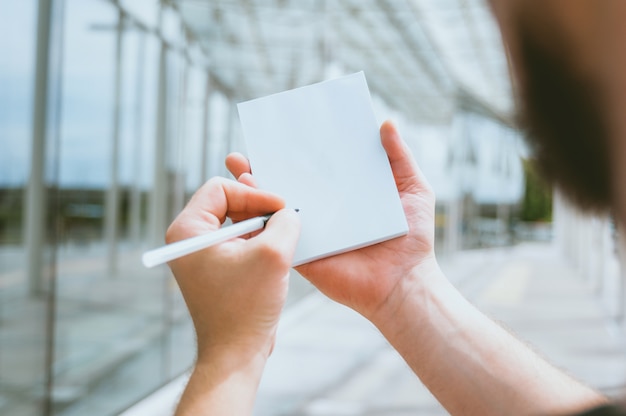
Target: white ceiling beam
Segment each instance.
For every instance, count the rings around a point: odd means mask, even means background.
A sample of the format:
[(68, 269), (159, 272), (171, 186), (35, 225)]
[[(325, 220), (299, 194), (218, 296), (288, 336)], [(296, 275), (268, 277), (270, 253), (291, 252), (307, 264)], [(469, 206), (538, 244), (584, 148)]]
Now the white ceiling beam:
[(252, 35), (255, 37), (258, 54), (261, 64), (271, 84), (276, 85), (275, 73), (267, 45), (260, 26), (260, 21), (255, 6), (251, 0), (241, 0), (245, 9)]
[[(377, 0), (377, 3), (391, 26), (396, 30), (400, 37), (406, 45), (408, 50), (416, 62), (420, 64), (424, 72), (429, 78), (433, 84), (433, 86), (443, 94), (449, 93), (445, 80), (449, 75), (446, 73), (438, 73), (436, 69), (428, 62), (420, 52), (421, 46), (409, 32), (403, 22), (397, 16), (390, 0)], [(427, 46), (433, 47), (432, 44)]]
[[(439, 114), (437, 106), (433, 105), (433, 101), (442, 100), (442, 94), (435, 97), (431, 94), (431, 100), (428, 102), (418, 99), (424, 96), (423, 90), (409, 87), (411, 84), (415, 85), (415, 80), (419, 75), (407, 67), (407, 59), (398, 47), (385, 42), (383, 38), (366, 29), (362, 30), (369, 33), (369, 42), (359, 42), (347, 31), (340, 30), (344, 26), (339, 22), (333, 26), (339, 35), (339, 39), (348, 44), (354, 52), (363, 56), (369, 65), (375, 68), (378, 75), (387, 79), (391, 84), (377, 92), (393, 107), (402, 112), (412, 110), (419, 114), (412, 113), (412, 117), (418, 116), (425, 119), (437, 118)], [(342, 4), (347, 15), (352, 12), (354, 6), (344, 1)], [(362, 26), (373, 27), (377, 24), (359, 17)], [(380, 50), (381, 54), (374, 54), (372, 50)], [(372, 49), (370, 45), (378, 45), (377, 49)], [(381, 62), (385, 62), (385, 69), (382, 68)], [(341, 16), (343, 21), (347, 21), (345, 16)], [(390, 59), (392, 52), (395, 57)]]

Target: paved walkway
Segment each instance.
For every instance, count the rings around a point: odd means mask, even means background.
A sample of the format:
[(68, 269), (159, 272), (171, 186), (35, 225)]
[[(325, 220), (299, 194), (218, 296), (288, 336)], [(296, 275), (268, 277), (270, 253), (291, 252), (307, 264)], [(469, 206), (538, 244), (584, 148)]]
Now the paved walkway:
[[(261, 383), (255, 416), (271, 416), (416, 415), (443, 415), (447, 414), (371, 324), (359, 315), (315, 292), (287, 310), (280, 327), (276, 346)], [(613, 396), (618, 395), (626, 384), (626, 332), (607, 313), (605, 308), (580, 275), (563, 261), (550, 245), (532, 243), (506, 249), (461, 252), (452, 260), (442, 260), (442, 267), (448, 276), (470, 301), (529, 343), (555, 364), (579, 379)], [(169, 387), (170, 409), (185, 380), (179, 380)], [(159, 410), (169, 409), (161, 403)]]
[[(447, 414), (413, 374), (403, 361), (371, 325), (356, 313), (315, 293), (302, 303), (288, 316), (279, 333), (277, 344), (261, 385), (256, 416), (280, 415), (334, 416), (349, 415), (438, 415)], [(610, 395), (617, 395), (626, 381), (626, 350), (623, 330), (611, 319), (577, 272), (567, 265), (550, 246), (542, 244), (525, 244), (514, 248), (461, 253), (454, 261), (443, 261), (442, 265), (448, 276), (465, 295), (480, 308), (533, 346), (552, 362), (578, 378)]]
[[(82, 246), (65, 246), (57, 252), (55, 314), (54, 383), (52, 394), (55, 414), (64, 416), (93, 415), (112, 415), (153, 391), (164, 382), (186, 371), (195, 358), (195, 338), (186, 307), (173, 278), (165, 266), (147, 270), (140, 262), (142, 248), (125, 244), (120, 246), (118, 275), (110, 276), (105, 265), (106, 247), (100, 243)], [(49, 300), (47, 296), (30, 296), (25, 279), (23, 248), (2, 247), (0, 251), (0, 415), (21, 416), (41, 413), (41, 399), (45, 390), (49, 323)], [(314, 289), (307, 281), (294, 279), (291, 283), (288, 305), (295, 303)]]

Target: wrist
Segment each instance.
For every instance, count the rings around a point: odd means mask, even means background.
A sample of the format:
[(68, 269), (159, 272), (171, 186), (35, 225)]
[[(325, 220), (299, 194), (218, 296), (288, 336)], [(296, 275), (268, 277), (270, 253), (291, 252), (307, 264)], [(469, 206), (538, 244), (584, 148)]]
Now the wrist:
[(374, 323), (384, 336), (393, 343), (393, 340), (408, 330), (417, 335), (414, 331), (419, 328), (425, 329), (429, 322), (429, 313), (435, 303), (434, 300), (452, 287), (441, 270), (434, 255), (434, 254), (412, 268), (403, 278), (399, 279), (398, 283), (388, 297), (384, 304), (370, 320)]
[(228, 348), (218, 347), (205, 350), (197, 361), (176, 412), (177, 416), (203, 414), (250, 414), (253, 408), (256, 394), (266, 361), (268, 355), (262, 352), (254, 354), (243, 352), (237, 348)]
[(198, 351), (198, 356), (196, 362), (195, 367), (204, 370), (209, 370), (226, 374), (231, 373), (243, 372), (250, 374), (262, 373), (264, 367), (270, 352), (270, 348), (257, 348), (245, 345), (239, 345), (226, 344), (220, 345), (205, 346), (203, 349)]
[[(227, 321), (223, 318), (225, 322), (219, 323), (215, 320), (209, 324), (200, 325), (194, 321), (195, 325), (197, 342), (197, 363), (213, 362), (216, 356), (227, 359), (235, 358), (239, 361), (258, 360), (265, 360), (270, 356), (274, 346), (278, 322), (274, 322), (266, 328), (259, 328), (255, 325), (237, 325), (237, 322)], [(256, 313), (255, 318), (259, 318), (260, 314)]]

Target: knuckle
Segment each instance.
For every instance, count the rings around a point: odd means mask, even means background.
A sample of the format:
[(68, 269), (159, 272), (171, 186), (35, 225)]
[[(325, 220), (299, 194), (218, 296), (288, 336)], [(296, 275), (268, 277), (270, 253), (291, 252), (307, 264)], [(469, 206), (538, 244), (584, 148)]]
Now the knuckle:
[(165, 236), (165, 240), (166, 244), (170, 244), (179, 240), (180, 238), (181, 231), (180, 230), (180, 226), (178, 220), (176, 220), (170, 224), (166, 231)]
[(267, 242), (265, 242), (260, 244), (258, 248), (257, 253), (259, 260), (265, 267), (278, 268), (286, 268), (290, 267), (289, 260), (285, 254), (276, 246)]
[(222, 177), (217, 176), (209, 179), (206, 183), (207, 187), (211, 188), (212, 187), (222, 186), (226, 180), (226, 179)]
[(181, 240), (193, 236), (194, 234), (187, 219), (188, 217), (186, 210), (183, 210), (168, 227), (165, 234), (165, 243), (170, 244)]

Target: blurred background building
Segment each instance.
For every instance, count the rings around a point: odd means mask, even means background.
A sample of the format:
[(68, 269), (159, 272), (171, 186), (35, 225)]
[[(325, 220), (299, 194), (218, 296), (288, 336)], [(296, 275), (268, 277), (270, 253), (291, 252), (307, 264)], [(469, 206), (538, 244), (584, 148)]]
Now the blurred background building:
[[(244, 151), (235, 104), (239, 102), (364, 69), (379, 120), (394, 119), (437, 193), (437, 254), (444, 259), (468, 249), (513, 245), (522, 240), (554, 241), (586, 275), (614, 316), (622, 316), (624, 290), (620, 272), (608, 266), (615, 258), (615, 239), (610, 219), (582, 217), (541, 183), (529, 162), (523, 139), (514, 122), (514, 104), (507, 60), (495, 22), (483, 0), (0, 0), (0, 291), (0, 415), (110, 415), (119, 413), (187, 370), (194, 360), (194, 335), (186, 308), (168, 268), (145, 270), (139, 260), (143, 250), (162, 244), (166, 227), (194, 191), (209, 177), (227, 174), (222, 161), (229, 151)], [(303, 279), (295, 276), (287, 309), (313, 290)]]

